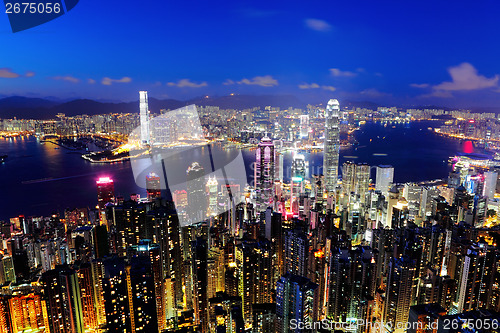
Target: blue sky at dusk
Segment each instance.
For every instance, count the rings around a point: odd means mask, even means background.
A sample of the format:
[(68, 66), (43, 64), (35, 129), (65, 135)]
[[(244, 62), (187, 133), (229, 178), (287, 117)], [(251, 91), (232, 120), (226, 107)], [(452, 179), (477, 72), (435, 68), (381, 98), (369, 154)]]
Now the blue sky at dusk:
[(500, 106), (500, 2), (491, 0), (477, 1), (265, 1), (106, 1), (82, 0), (73, 10), (49, 23), (21, 32), (12, 34), (6, 13), (0, 12), (0, 95), (76, 97), (115, 100), (137, 100), (137, 90), (146, 89), (152, 97), (184, 99), (205, 95), (250, 94), (293, 94), (303, 101), (315, 103), (334, 98), (402, 105), (436, 104), (446, 106)]

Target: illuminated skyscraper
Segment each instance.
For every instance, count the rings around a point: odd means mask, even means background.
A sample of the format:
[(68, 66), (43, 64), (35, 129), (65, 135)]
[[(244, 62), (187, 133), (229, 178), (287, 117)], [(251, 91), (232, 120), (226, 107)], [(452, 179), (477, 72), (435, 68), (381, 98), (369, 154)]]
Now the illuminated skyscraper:
[(484, 173), (484, 179), (483, 196), (489, 197), (487, 198), (489, 199), (493, 199), (496, 191), (496, 187), (498, 178), (498, 173), (496, 172), (488, 171)]
[(309, 133), (309, 115), (301, 115), (300, 118), (300, 137), (303, 138), (307, 138)]
[(208, 181), (207, 182), (206, 189), (208, 194), (209, 206), (209, 214), (213, 216), (217, 215), (218, 209), (218, 182), (216, 177), (215, 176), (213, 177), (209, 177)]
[(149, 199), (161, 198), (161, 188), (160, 177), (154, 173), (151, 173), (146, 176), (146, 186), (148, 198)]
[(338, 178), (338, 168), (339, 160), (340, 140), (339, 117), (340, 110), (338, 101), (335, 99), (329, 99), (325, 112), (325, 128), (323, 172), (324, 177), (325, 191), (328, 193), (334, 193)]
[(394, 169), (392, 166), (388, 165), (381, 165), (376, 167), (376, 190), (380, 190), (385, 197), (387, 198), (388, 192), (391, 186), (392, 186), (394, 174)]
[(287, 273), (277, 282), (276, 293), (276, 332), (285, 333), (292, 332), (290, 325), (291, 319), (297, 322), (301, 322), (305, 325), (310, 325), (317, 319), (318, 309), (317, 307), (318, 301), (317, 291), (318, 285), (312, 282), (307, 278)]
[(97, 186), (98, 198), (98, 203), (100, 211), (104, 210), (106, 204), (112, 202), (114, 202), (115, 199), (114, 194), (114, 184), (113, 180), (108, 177), (101, 177), (96, 182)]
[(271, 202), (275, 171), (275, 151), (273, 143), (270, 138), (264, 137), (259, 144), (256, 150), (256, 154), (255, 175), (254, 179), (257, 198), (257, 212), (265, 211)]
[(307, 163), (304, 156), (305, 155), (297, 154), (293, 157), (292, 168), (291, 199), (291, 209), (294, 214), (299, 214), (299, 199), (301, 194), (304, 193), (304, 185), (306, 177), (307, 171)]
[(194, 162), (187, 170), (187, 188), (188, 214), (191, 219), (195, 222), (203, 221), (206, 217), (207, 207), (207, 198), (205, 190), (205, 173), (204, 169), (198, 162)]
[(150, 134), (149, 121), (148, 100), (148, 96), (147, 91), (141, 91), (139, 92), (140, 96), (140, 116), (141, 138), (141, 144), (145, 145), (149, 145), (150, 143)]

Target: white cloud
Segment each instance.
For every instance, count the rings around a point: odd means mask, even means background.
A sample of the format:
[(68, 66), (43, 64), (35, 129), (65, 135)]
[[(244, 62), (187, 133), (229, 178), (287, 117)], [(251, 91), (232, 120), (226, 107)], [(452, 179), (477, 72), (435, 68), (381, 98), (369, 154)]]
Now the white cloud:
[(35, 76), (35, 72), (31, 71), (27, 71), (25, 74), (25, 77), (31, 77)]
[(443, 82), (433, 87), (434, 90), (449, 91), (461, 91), (480, 90), (493, 87), (498, 87), (499, 75), (489, 78), (478, 74), (477, 69), (469, 63), (464, 62), (460, 65), (448, 68), (448, 71), (452, 79), (452, 82)]
[(317, 84), (315, 83), (307, 84), (309, 83), (304, 83), (297, 86), (301, 89), (314, 89), (319, 88), (321, 87)]
[(411, 87), (418, 88), (426, 88), (430, 86), (429, 84), (425, 83), (421, 84), (414, 83), (410, 84)]
[(91, 78), (90, 78), (86, 80), (88, 81), (87, 82), (90, 84), (95, 84), (96, 82), (97, 81)]
[(182, 88), (187, 87), (192, 88), (196, 88), (203, 87), (208, 85), (207, 82), (197, 83), (193, 82), (188, 79), (182, 79), (177, 82), (178, 83), (172, 82), (168, 82), (167, 85), (169, 86)]
[(129, 77), (124, 77), (120, 79), (112, 79), (108, 77), (104, 77), (101, 81), (102, 84), (105, 85), (111, 85), (114, 83), (129, 83), (133, 80)]
[(320, 85), (316, 83), (312, 83), (308, 84), (309, 83), (305, 83), (298, 85), (299, 89), (322, 89), (330, 91), (335, 91), (336, 89), (336, 88), (332, 86), (324, 85), (320, 86)]
[(268, 87), (277, 86), (279, 82), (270, 75), (266, 75), (264, 76), (257, 76), (251, 79), (247, 79), (245, 78), (240, 81), (236, 82), (239, 84), (254, 85), (256, 85), (264, 87)]
[(322, 89), (330, 91), (335, 91), (336, 89), (336, 88), (332, 86), (327, 86), (325, 85), (321, 87)]
[(312, 30), (323, 32), (331, 31), (332, 27), (328, 22), (327, 22), (323, 20), (310, 18), (304, 21), (306, 27)]
[(232, 85), (236, 83), (235, 81), (234, 83), (234, 81), (230, 79), (226, 79), (223, 83), (223, 85)]
[(348, 71), (343, 71), (337, 68), (331, 68), (330, 71), (331, 75), (335, 77), (353, 77), (357, 75), (356, 73)]
[(0, 68), (0, 78), (16, 78), (20, 77), (20, 74), (14, 72), (9, 68)]
[(66, 75), (68, 76), (58, 76), (52, 77), (52, 79), (57, 80), (65, 81), (73, 83), (77, 83), (81, 80), (72, 76)]

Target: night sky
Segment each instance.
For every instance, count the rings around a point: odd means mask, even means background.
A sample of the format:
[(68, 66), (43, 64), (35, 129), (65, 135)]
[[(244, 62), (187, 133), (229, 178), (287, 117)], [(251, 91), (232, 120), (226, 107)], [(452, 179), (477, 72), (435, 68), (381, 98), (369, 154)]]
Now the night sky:
[(402, 105), (485, 106), (500, 106), (500, 2), (494, 0), (466, 1), (261, 1), (112, 1), (82, 0), (73, 10), (49, 23), (21, 32), (12, 34), (6, 13), (0, 12), (0, 96), (20, 95), (33, 97), (86, 98), (129, 101), (138, 99), (137, 90), (146, 89), (152, 97), (186, 99), (204, 95), (251, 94), (293, 94), (303, 101), (315, 103), (334, 98)]

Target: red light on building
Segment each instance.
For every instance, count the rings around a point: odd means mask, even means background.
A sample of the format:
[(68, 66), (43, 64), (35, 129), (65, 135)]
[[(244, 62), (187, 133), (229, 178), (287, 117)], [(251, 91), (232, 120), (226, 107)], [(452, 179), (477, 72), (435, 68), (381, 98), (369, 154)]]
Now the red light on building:
[(96, 181), (97, 187), (98, 196), (98, 200), (99, 210), (103, 210), (106, 204), (112, 202), (114, 202), (114, 184), (113, 180), (108, 177), (101, 177)]
[(146, 187), (147, 191), (148, 199), (160, 198), (161, 196), (161, 186), (160, 177), (154, 173), (151, 173), (146, 176)]
[(465, 141), (463, 147), (463, 151), (468, 154), (473, 153), (474, 149), (472, 141)]

